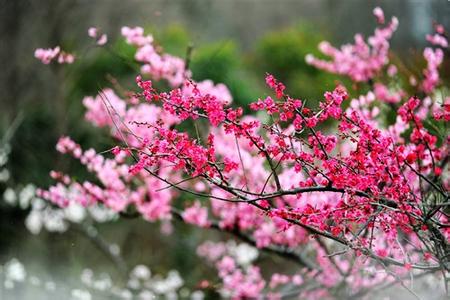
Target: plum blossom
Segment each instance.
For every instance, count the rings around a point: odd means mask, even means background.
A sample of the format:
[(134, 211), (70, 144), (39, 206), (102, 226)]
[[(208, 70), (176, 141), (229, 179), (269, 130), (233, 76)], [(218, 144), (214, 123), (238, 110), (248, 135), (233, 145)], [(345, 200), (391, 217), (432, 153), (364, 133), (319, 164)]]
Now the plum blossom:
[[(398, 21), (394, 16), (385, 27), (376, 29), (374, 34), (365, 41), (362, 35), (358, 34), (354, 37), (355, 43), (343, 45), (339, 50), (327, 42), (321, 42), (318, 49), (324, 54), (331, 57), (331, 61), (318, 59), (311, 55), (306, 55), (306, 62), (318, 68), (329, 72), (348, 76), (356, 82), (367, 81), (371, 79), (379, 73), (383, 66), (389, 63), (388, 57), (389, 41), (393, 34), (396, 30), (398, 25)], [(379, 23), (384, 23), (384, 16), (381, 8), (375, 8), (374, 13)]]
[(90, 27), (88, 30), (88, 36), (96, 40), (96, 44), (100, 46), (102, 46), (106, 44), (108, 40), (108, 39), (107, 35), (103, 33), (101, 34), (99, 34), (99, 29), (95, 27)]
[(424, 49), (423, 55), (427, 63), (427, 68), (423, 71), (424, 75), (424, 79), (422, 83), (422, 88), (424, 92), (429, 93), (433, 91), (440, 81), (439, 76), (438, 67), (443, 63), (444, 54), (442, 50), (438, 48), (433, 50), (433, 49), (428, 47)]
[[(384, 283), (389, 284), (414, 272), (442, 270), (435, 253), (424, 255), (430, 248), (427, 242), (438, 236), (444, 241), (450, 236), (449, 217), (428, 201), (429, 197), (439, 199), (448, 189), (448, 179), (440, 164), (445, 163), (448, 144), (425, 124), (429, 120), (440, 122), (449, 118), (448, 98), (437, 101), (433, 94), (440, 83), (438, 69), (444, 58), (441, 49), (426, 48), (424, 54), (427, 64), (423, 82), (416, 89), (428, 95), (409, 95), (409, 87), (384, 82), (396, 78), (397, 67), (389, 62), (389, 42), (398, 24), (396, 17), (386, 24), (382, 10), (376, 7), (374, 13), (380, 26), (368, 40), (357, 34), (354, 43), (337, 48), (324, 41), (318, 48), (332, 60), (327, 61), (308, 56), (308, 63), (330, 72), (348, 76), (354, 82), (368, 87), (361, 95), (360, 89), (338, 85), (326, 92), (315, 106), (289, 96), (287, 87), (271, 74), (266, 74), (265, 81), (270, 93), (250, 104), (248, 109), (259, 112), (267, 118), (245, 116), (243, 107), (231, 107), (232, 98), (226, 86), (208, 81), (194, 82), (182, 58), (165, 53), (141, 27), (122, 27), (122, 36), (136, 48), (135, 58), (141, 65), (141, 74), (136, 77), (136, 88), (127, 97), (120, 97), (111, 89), (105, 89), (96, 96), (85, 98), (86, 118), (93, 126), (108, 128), (116, 145), (99, 153), (93, 149), (86, 149), (65, 135), (58, 141), (57, 150), (78, 160), (95, 177), (95, 181), (77, 180), (59, 172), (50, 172), (55, 184), (46, 189), (39, 189), (37, 195), (59, 207), (62, 222), (81, 222), (91, 207), (105, 207), (116, 215), (126, 214), (130, 208), (147, 221), (168, 224), (174, 219), (202, 228), (212, 228), (235, 235), (249, 243), (241, 244), (209, 241), (198, 247), (197, 253), (217, 270), (220, 294), (233, 299), (254, 298), (280, 298), (285, 287), (305, 285), (305, 289), (297, 293), (301, 299), (333, 298), (334, 288), (342, 284), (352, 297)], [(296, 274), (275, 273), (266, 278), (256, 260), (262, 252), (275, 253), (296, 262), (301, 266)], [(182, 279), (173, 271), (167, 278), (153, 281), (145, 295), (170, 295), (182, 285)], [(153, 276), (144, 268), (138, 268), (128, 283), (129, 288), (137, 288)], [(36, 233), (43, 226), (44, 208), (30, 217), (29, 224)], [(181, 199), (189, 193), (200, 199), (180, 210), (174, 208), (174, 199)], [(187, 121), (203, 125), (196, 134), (183, 129)], [(385, 123), (385, 108), (395, 107), (393, 120)], [(155, 81), (165, 80), (171, 89), (160, 91)], [(203, 288), (214, 286), (208, 280), (198, 285)], [(444, 245), (433, 245), (440, 253), (445, 251)], [(97, 37), (98, 32), (91, 28), (88, 35)], [(317, 287), (310, 285), (311, 277)]]
[(182, 216), (185, 221), (186, 222), (190, 224), (195, 224), (199, 226), (200, 227), (206, 227), (210, 226), (210, 221), (208, 221), (208, 212), (206, 207), (201, 207), (200, 202), (196, 201), (193, 205), (184, 210), (182, 214)]
[(50, 48), (46, 49), (42, 48), (39, 48), (35, 50), (34, 56), (38, 59), (44, 64), (51, 64), (49, 63), (56, 59), (57, 62), (61, 64), (72, 64), (75, 60), (75, 56), (72, 54), (63, 52), (59, 46), (54, 47), (56, 48)]

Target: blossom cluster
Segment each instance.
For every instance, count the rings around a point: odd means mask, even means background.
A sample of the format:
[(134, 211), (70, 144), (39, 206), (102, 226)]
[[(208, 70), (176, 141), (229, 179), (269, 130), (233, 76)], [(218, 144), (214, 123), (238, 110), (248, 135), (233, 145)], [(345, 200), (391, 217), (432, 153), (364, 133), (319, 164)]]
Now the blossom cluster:
[(67, 53), (61, 50), (62, 49), (58, 46), (54, 47), (56, 48), (49, 48), (47, 49), (39, 48), (35, 50), (34, 56), (38, 59), (43, 63), (46, 64), (50, 64), (53, 60), (57, 59), (55, 60), (60, 64), (71, 64), (75, 61), (75, 57), (73, 54)]
[[(388, 24), (377, 29), (367, 42), (359, 35), (355, 36), (355, 43), (338, 49), (325, 42), (319, 48), (333, 60), (325, 61), (308, 56), (307, 61), (320, 69), (347, 76), (359, 84), (367, 82), (369, 92), (354, 96), (350, 88), (339, 85), (326, 93), (316, 106), (307, 106), (305, 101), (288, 96), (288, 87), (269, 73), (265, 78), (270, 94), (251, 103), (248, 108), (267, 116), (264, 120), (244, 114), (244, 108), (231, 106), (232, 98), (226, 86), (209, 81), (193, 82), (183, 59), (164, 53), (140, 27), (122, 27), (122, 34), (128, 43), (136, 47), (135, 59), (142, 64), (141, 73), (136, 79), (137, 90), (121, 97), (110, 89), (103, 90), (95, 97), (87, 97), (82, 101), (87, 109), (86, 119), (96, 127), (108, 127), (117, 145), (104, 155), (92, 149), (85, 151), (69, 137), (61, 137), (56, 149), (79, 160), (96, 178), (95, 182), (85, 181), (79, 182), (57, 171), (50, 174), (58, 182), (46, 190), (40, 189), (37, 195), (64, 209), (74, 203), (86, 207), (101, 205), (119, 214), (125, 214), (133, 207), (145, 220), (167, 222), (177, 219), (194, 226), (216, 229), (233, 234), (260, 250), (294, 260), (300, 267), (296, 274), (272, 274), (270, 280), (264, 278), (254, 256), (241, 258), (235, 245), (205, 243), (197, 252), (217, 269), (222, 295), (236, 299), (261, 298), (280, 299), (286, 290), (309, 299), (338, 297), (342, 285), (348, 297), (362, 297), (372, 288), (403, 281), (421, 272), (448, 272), (448, 242), (450, 238), (450, 218), (443, 208), (448, 207), (448, 135), (438, 132), (449, 119), (449, 97), (437, 98), (435, 94), (441, 83), (438, 70), (443, 58), (442, 49), (424, 49), (427, 65), (421, 85), (414, 87), (392, 87), (378, 78), (388, 63), (389, 40), (399, 24), (393, 17)], [(382, 113), (386, 105), (394, 108), (395, 122), (386, 122)], [(173, 202), (185, 195), (196, 197), (193, 201), (186, 201), (181, 211)], [(166, 79), (171, 88), (167, 91), (159, 91), (153, 82)], [(380, 26), (386, 23), (383, 11), (377, 7), (374, 14)], [(386, 71), (389, 78), (397, 77), (398, 68), (391, 64)], [(439, 39), (433, 38), (432, 43), (443, 46), (443, 31), (438, 27)], [(407, 94), (408, 88), (416, 88), (420, 97)], [(196, 132), (186, 130), (184, 124), (195, 124)], [(201, 284), (205, 288), (212, 287), (208, 281)], [(331, 122), (333, 131), (326, 129)]]
[[(398, 26), (398, 19), (393, 17), (390, 22), (383, 27), (377, 28), (372, 36), (369, 37), (366, 42), (361, 34), (356, 34), (354, 38), (355, 43), (343, 45), (339, 50), (327, 42), (321, 42), (318, 49), (325, 55), (331, 57), (331, 61), (319, 59), (310, 54), (306, 58), (306, 62), (320, 69), (330, 72), (348, 76), (355, 82), (364, 82), (369, 80), (376, 76), (389, 61), (388, 55), (390, 46), (389, 41), (396, 30)], [(374, 9), (374, 14), (379, 24), (384, 26), (385, 20), (383, 11), (378, 7)]]
[(108, 40), (108, 38), (106, 34), (102, 33), (99, 32), (99, 29), (95, 27), (92, 27), (88, 29), (88, 36), (96, 40), (96, 44), (100, 46), (102, 46), (106, 44)]
[(170, 270), (166, 277), (159, 274), (152, 274), (152, 272), (147, 266), (142, 264), (134, 266), (127, 275), (127, 282), (125, 287), (115, 284), (110, 274), (105, 272), (96, 275), (91, 269), (84, 269), (81, 273), (77, 287), (68, 287), (67, 283), (59, 282), (56, 278), (52, 279), (45, 278), (42, 274), (35, 274), (26, 268), (25, 265), (16, 258), (12, 258), (0, 267), (0, 273), (2, 276), (2, 285), (6, 288), (1, 292), (7, 297), (17, 295), (16, 291), (28, 285), (36, 288), (40, 288), (45, 291), (54, 298), (63, 297), (67, 296), (72, 299), (85, 300), (97, 299), (96, 297), (122, 299), (134, 299), (134, 295), (143, 300), (150, 300), (159, 297), (174, 299), (180, 297), (189, 297), (194, 300), (202, 300), (205, 294), (199, 290), (191, 291), (183, 287), (184, 281), (176, 270)]

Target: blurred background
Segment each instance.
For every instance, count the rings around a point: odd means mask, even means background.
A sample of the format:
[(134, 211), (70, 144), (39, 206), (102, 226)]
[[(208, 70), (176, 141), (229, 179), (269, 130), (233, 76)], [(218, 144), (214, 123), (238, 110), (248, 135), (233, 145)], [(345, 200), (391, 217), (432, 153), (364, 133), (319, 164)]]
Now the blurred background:
[[(425, 33), (431, 33), (433, 22), (442, 23), (446, 29), (450, 29), (450, 3), (446, 0), (357, 1), (313, 0), (225, 0), (127, 0), (0, 0), (0, 138), (2, 142), (0, 154), (0, 167), (9, 170), (0, 179), (0, 198), (10, 186), (17, 192), (16, 202), (27, 196), (31, 185), (47, 187), (51, 182), (48, 172), (53, 169), (68, 171), (80, 177), (85, 176), (85, 170), (69, 158), (57, 154), (55, 148), (56, 140), (63, 134), (69, 135), (85, 148), (95, 147), (98, 152), (110, 148), (113, 143), (106, 131), (95, 128), (83, 120), (84, 109), (80, 100), (86, 95), (95, 95), (100, 88), (111, 86), (110, 77), (117, 78), (126, 88), (134, 86), (133, 80), (137, 72), (129, 63), (133, 58), (133, 49), (118, 39), (121, 26), (143, 26), (167, 52), (184, 57), (189, 44), (193, 45), (191, 68), (195, 80), (210, 79), (217, 83), (225, 83), (231, 91), (235, 105), (245, 105), (266, 93), (264, 86), (264, 74), (269, 71), (286, 84), (291, 95), (314, 101), (338, 82), (346, 83), (345, 79), (316, 70), (305, 63), (304, 58), (307, 53), (317, 54), (317, 43), (326, 39), (337, 45), (353, 41), (353, 36), (357, 31), (369, 36), (376, 25), (371, 10), (376, 6), (382, 7), (387, 18), (396, 15), (401, 22), (392, 42), (394, 58), (414, 66), (421, 60)], [(27, 266), (27, 270), (57, 283), (77, 286), (81, 271), (87, 267), (99, 272), (108, 272), (117, 281), (123, 280), (121, 273), (99, 247), (76, 228), (71, 228), (63, 234), (42, 231), (37, 234), (30, 233), (23, 224), (28, 211), (2, 200), (0, 206), (0, 265), (15, 257)], [(177, 269), (187, 285), (194, 286), (201, 280), (208, 277), (213, 271), (199, 261), (195, 253), (196, 246), (207, 237), (218, 240), (224, 238), (217, 234), (184, 227), (174, 222), (174, 234), (167, 236), (161, 234), (160, 226), (136, 219), (108, 222), (97, 227), (105, 241), (121, 249), (121, 255), (127, 265), (146, 264), (155, 272), (165, 274), (172, 269)], [(77, 62), (69, 66), (45, 66), (34, 58), (34, 50), (39, 47), (48, 48), (58, 45), (77, 56)], [(111, 46), (120, 57), (109, 52), (92, 46), (92, 41), (87, 35), (87, 28), (96, 26), (109, 35)], [(38, 289), (25, 289), (16, 295), (19, 299), (47, 299)], [(261, 255), (262, 263), (281, 265)], [(0, 299), (13, 295), (2, 289)], [(1, 157), (7, 157), (3, 165)]]

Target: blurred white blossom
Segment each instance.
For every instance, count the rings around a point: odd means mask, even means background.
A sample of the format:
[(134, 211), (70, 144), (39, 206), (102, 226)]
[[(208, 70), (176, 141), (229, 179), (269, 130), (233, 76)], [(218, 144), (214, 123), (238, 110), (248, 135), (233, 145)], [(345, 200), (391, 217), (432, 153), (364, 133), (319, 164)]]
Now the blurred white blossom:
[(42, 212), (38, 211), (32, 210), (26, 218), (25, 221), (25, 225), (28, 230), (33, 234), (39, 234), (42, 228), (43, 224)]
[(149, 287), (156, 293), (162, 295), (164, 294), (167, 297), (169, 293), (170, 293), (177, 290), (182, 287), (184, 283), (178, 272), (179, 271), (172, 270), (165, 279), (163, 278), (159, 279), (156, 277), (150, 282), (149, 283)]
[(74, 289), (71, 291), (71, 295), (73, 299), (82, 300), (91, 300), (92, 298), (91, 293), (90, 295), (89, 291), (78, 289)]
[(0, 182), (5, 182), (9, 180), (10, 176), (9, 170), (5, 168), (0, 171)]
[(140, 280), (147, 280), (149, 279), (151, 275), (151, 271), (150, 270), (147, 266), (143, 265), (138, 265), (134, 267), (135, 268), (131, 271), (131, 275), (132, 279), (133, 277)]
[(4, 273), (5, 271), (5, 278), (8, 280), (19, 282), (23, 282), (25, 279), (27, 275), (24, 265), (18, 260), (16, 258), (12, 258), (11, 260), (6, 263), (4, 269), (5, 267)]
[(154, 293), (148, 290), (144, 290), (140, 292), (138, 297), (139, 297), (140, 300), (151, 300), (156, 299), (156, 297)]
[(27, 209), (30, 205), (32, 199), (34, 198), (36, 189), (34, 185), (32, 184), (28, 184), (20, 191), (19, 196), (19, 204), (22, 209)]
[(237, 245), (234, 241), (231, 241), (227, 243), (228, 252), (231, 255), (235, 258), (237, 263), (242, 266), (246, 266), (251, 264), (251, 263), (257, 259), (259, 253), (257, 249), (245, 243), (241, 243)]
[(84, 207), (77, 203), (73, 202), (71, 202), (64, 210), (65, 218), (72, 222), (77, 223), (79, 223), (84, 220), (86, 215), (86, 211)]
[(204, 292), (197, 290), (192, 293), (190, 298), (192, 299), (190, 300), (203, 300), (205, 296), (204, 293)]
[(64, 212), (60, 210), (48, 208), (49, 209), (44, 210), (44, 225), (46, 229), (47, 230), (51, 232), (63, 232), (67, 230), (68, 226), (64, 219)]
[(101, 223), (109, 221), (114, 219), (117, 217), (117, 213), (110, 209), (104, 206), (100, 205), (92, 205), (94, 206), (89, 206), (88, 209), (89, 213), (93, 219), (97, 222)]
[(0, 147), (0, 167), (4, 166), (7, 162), (8, 160), (8, 156), (11, 150), (9, 145), (7, 144)]
[(12, 188), (8, 187), (4, 192), (3, 197), (5, 202), (11, 205), (14, 205), (16, 203), (17, 197), (16, 193), (15, 192)]

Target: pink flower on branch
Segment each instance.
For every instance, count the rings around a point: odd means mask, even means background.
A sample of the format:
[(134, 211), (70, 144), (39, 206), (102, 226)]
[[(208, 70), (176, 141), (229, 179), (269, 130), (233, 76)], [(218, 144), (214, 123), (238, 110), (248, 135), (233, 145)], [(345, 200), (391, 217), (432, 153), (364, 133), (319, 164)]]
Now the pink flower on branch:
[[(226, 86), (209, 81), (197, 82), (191, 80), (183, 59), (164, 53), (140, 27), (121, 29), (126, 41), (137, 48), (135, 59), (142, 64), (142, 75), (136, 76), (137, 90), (122, 98), (109, 88), (94, 96), (82, 100), (87, 110), (85, 117), (94, 126), (108, 128), (117, 145), (102, 155), (92, 149), (86, 150), (68, 137), (62, 137), (57, 145), (57, 150), (78, 159), (95, 178), (95, 182), (78, 181), (58, 172), (51, 173), (57, 184), (39, 192), (40, 196), (61, 207), (76, 203), (86, 206), (101, 204), (123, 216), (134, 207), (136, 214), (151, 222), (162, 221), (167, 224), (175, 219), (194, 226), (227, 232), (251, 245), (243, 250), (225, 243), (199, 247), (198, 253), (217, 269), (220, 294), (234, 299), (268, 297), (275, 299), (282, 297), (285, 288), (295, 284), (306, 288), (299, 295), (304, 298), (332, 297), (336, 286), (344, 284), (350, 296), (364, 295), (371, 288), (408, 277), (411, 272), (435, 272), (443, 270), (445, 249), (450, 234), (448, 217), (443, 209), (449, 185), (445, 170), (448, 157), (448, 137), (439, 136), (428, 123), (447, 120), (449, 106), (446, 99), (440, 104), (431, 96), (440, 82), (436, 69), (443, 63), (439, 50), (426, 50), (427, 69), (421, 89), (429, 95), (409, 96), (407, 90), (383, 80), (397, 80), (397, 67), (388, 64), (389, 40), (397, 25), (395, 18), (383, 28), (378, 28), (367, 42), (357, 34), (354, 44), (337, 49), (326, 43), (321, 44), (321, 51), (333, 58), (330, 62), (308, 57), (309, 62), (328, 71), (347, 75), (355, 82), (372, 81), (369, 90), (360, 95), (339, 85), (325, 93), (316, 105), (290, 97), (286, 86), (272, 75), (266, 74), (266, 84), (275, 94), (256, 99), (249, 107), (266, 117), (259, 119), (244, 114), (244, 108), (230, 106), (232, 98)], [(270, 253), (298, 264), (300, 271), (296, 275), (276, 273), (266, 279), (259, 267), (254, 264), (255, 251)], [(183, 199), (187, 195), (195, 196), (196, 201), (180, 210), (175, 208), (174, 199)], [(395, 107), (393, 123), (385, 123), (383, 113), (388, 105)], [(172, 88), (166, 91), (159, 91), (157, 80), (166, 80)], [(374, 10), (378, 23), (384, 24), (384, 15), (380, 9)], [(192, 123), (196, 125), (196, 132), (183, 129)], [(91, 28), (88, 35), (96, 38), (99, 32)], [(209, 279), (203, 287), (212, 287)]]
[(107, 35), (105, 34), (99, 34), (99, 32), (98, 28), (92, 27), (91, 26), (88, 30), (88, 36), (96, 40), (96, 44), (100, 46), (102, 46), (106, 44), (108, 40)]
[(201, 207), (200, 203), (195, 201), (194, 205), (193, 205), (183, 211), (182, 216), (185, 222), (192, 224), (194, 224), (200, 227), (209, 227), (210, 223), (208, 220), (208, 212), (206, 207)]
[[(398, 21), (394, 16), (385, 27), (376, 29), (373, 35), (368, 38), (366, 42), (360, 34), (355, 35), (355, 44), (347, 44), (338, 49), (332, 46), (327, 42), (320, 42), (319, 49), (322, 53), (331, 58), (331, 61), (322, 60), (310, 55), (306, 55), (306, 62), (318, 68), (329, 72), (347, 76), (356, 82), (362, 82), (367, 81), (377, 76), (383, 67), (388, 64), (389, 60), (388, 55), (389, 47), (389, 41), (396, 30), (398, 25)], [(375, 8), (374, 13), (379, 24), (384, 24), (384, 16), (381, 8)]]
[(73, 63), (75, 59), (74, 55), (69, 53), (63, 52), (59, 46), (58, 46), (54, 48), (42, 49), (44, 48), (39, 48), (35, 50), (34, 56), (38, 59), (44, 64), (50, 64), (53, 60), (57, 59), (55, 60), (60, 64), (71, 64)]

